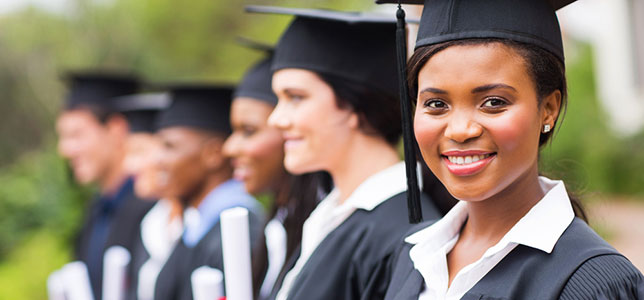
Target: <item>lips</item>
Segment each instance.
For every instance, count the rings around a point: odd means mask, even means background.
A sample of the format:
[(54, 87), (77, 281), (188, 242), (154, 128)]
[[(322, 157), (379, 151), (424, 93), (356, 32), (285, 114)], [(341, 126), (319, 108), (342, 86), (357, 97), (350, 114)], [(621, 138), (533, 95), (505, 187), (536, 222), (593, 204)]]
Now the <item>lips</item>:
[(248, 178), (248, 177), (250, 173), (250, 168), (248, 167), (243, 163), (242, 163), (240, 159), (234, 159), (230, 162), (234, 169), (233, 172), (233, 178), (240, 181), (243, 181)]
[(244, 167), (238, 167), (240, 166), (234, 168), (233, 176), (236, 180), (243, 181), (249, 177), (250, 171), (248, 168)]
[(494, 160), (496, 156), (496, 152), (490, 152), (473, 150), (471, 151), (448, 151), (441, 154), (441, 156), (448, 170), (453, 174), (457, 176), (470, 176), (478, 173), (483, 170), (486, 166)]
[(295, 148), (303, 142), (303, 139), (299, 137), (289, 136), (284, 136), (284, 141), (285, 139), (284, 146), (285, 151), (291, 150)]

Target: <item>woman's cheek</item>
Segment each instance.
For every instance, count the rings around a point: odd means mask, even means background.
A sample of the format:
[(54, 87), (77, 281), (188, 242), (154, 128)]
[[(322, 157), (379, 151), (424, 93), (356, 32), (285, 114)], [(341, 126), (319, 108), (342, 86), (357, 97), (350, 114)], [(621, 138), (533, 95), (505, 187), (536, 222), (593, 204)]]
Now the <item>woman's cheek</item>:
[(435, 147), (440, 135), (442, 129), (441, 122), (421, 113), (417, 113), (414, 122), (414, 129), (416, 138), (419, 144), (420, 149), (426, 159), (431, 158), (424, 154), (433, 152), (438, 153)]
[(522, 148), (527, 148), (537, 144), (538, 142), (538, 136), (536, 141), (530, 141), (534, 136), (525, 133), (531, 131), (534, 126), (534, 117), (523, 113), (520, 111), (512, 113), (508, 113), (502, 116), (482, 121), (482, 124), (490, 134), (499, 150), (507, 153), (518, 151)]

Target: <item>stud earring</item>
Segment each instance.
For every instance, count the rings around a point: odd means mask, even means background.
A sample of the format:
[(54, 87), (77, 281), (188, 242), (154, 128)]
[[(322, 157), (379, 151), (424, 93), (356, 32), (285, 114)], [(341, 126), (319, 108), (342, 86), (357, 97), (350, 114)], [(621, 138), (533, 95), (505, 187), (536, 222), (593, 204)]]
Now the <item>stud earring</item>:
[(545, 124), (543, 128), (543, 133), (547, 133), (550, 132), (551, 128), (550, 124)]

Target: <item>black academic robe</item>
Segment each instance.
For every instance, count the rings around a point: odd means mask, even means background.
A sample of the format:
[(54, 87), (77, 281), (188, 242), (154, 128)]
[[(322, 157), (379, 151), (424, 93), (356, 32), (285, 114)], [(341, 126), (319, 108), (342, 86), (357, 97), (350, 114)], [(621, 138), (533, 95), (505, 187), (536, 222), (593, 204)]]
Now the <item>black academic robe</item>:
[[(191, 278), (192, 272), (198, 268), (205, 265), (211, 267), (224, 271), (221, 230), (220, 222), (218, 222), (207, 233), (193, 248), (187, 247), (180, 239), (158, 276), (155, 288), (154, 297), (155, 300), (193, 300)], [(251, 245), (251, 250), (254, 246), (262, 230), (263, 218), (257, 213), (249, 210), (249, 226)]]
[[(353, 213), (341, 224), (326, 236), (314, 251), (295, 280), (288, 295), (288, 299), (295, 300), (357, 299), (372, 300), (383, 299), (391, 275), (390, 260), (394, 255), (404, 236), (409, 230), (411, 226), (408, 222), (408, 216), (406, 192), (402, 192), (388, 199), (370, 211), (358, 209)], [(421, 202), (423, 217), (427, 219), (437, 219), (441, 215), (428, 197), (422, 195)]]
[[(470, 290), (461, 298), (465, 300), (538, 299), (644, 299), (644, 279), (639, 271), (625, 258), (603, 240), (582, 220), (575, 218), (557, 242), (551, 254), (520, 244), (504, 258)], [(393, 276), (385, 299), (408, 300), (417, 300), (424, 286), (424, 278), (414, 267), (409, 255), (412, 244), (404, 244), (397, 256)]]
[[(90, 275), (90, 282), (92, 286), (92, 291), (96, 300), (102, 299), (102, 283), (103, 263), (102, 256), (107, 249), (113, 246), (121, 246), (125, 248), (132, 254), (140, 223), (142, 219), (149, 210), (155, 203), (139, 199), (134, 193), (132, 183), (130, 181), (124, 184), (123, 189), (119, 194), (121, 198), (119, 204), (111, 214), (108, 229), (106, 243), (102, 246), (100, 266), (96, 266), (100, 270), (95, 278)], [(76, 243), (76, 259), (88, 263), (91, 236), (96, 225), (98, 216), (102, 213), (103, 206), (100, 202), (100, 198), (96, 197), (90, 206)]]

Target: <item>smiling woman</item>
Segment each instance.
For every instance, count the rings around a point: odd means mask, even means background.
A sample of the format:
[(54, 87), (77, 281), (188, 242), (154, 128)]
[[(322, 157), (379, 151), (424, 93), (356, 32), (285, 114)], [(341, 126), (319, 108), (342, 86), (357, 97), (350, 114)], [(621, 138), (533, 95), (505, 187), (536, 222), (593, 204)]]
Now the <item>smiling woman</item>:
[[(394, 41), (395, 23), (391, 16), (376, 16), (358, 13), (266, 7), (253, 7), (252, 11), (292, 15), (296, 16), (277, 44), (272, 65), (272, 87), (279, 101), (268, 119), (268, 124), (279, 131), (284, 139), (284, 167), (294, 175), (317, 171), (327, 171), (333, 179), (334, 189), (315, 209), (304, 223), (300, 256), (285, 277), (276, 299), (383, 299), (390, 273), (390, 260), (402, 236), (411, 226), (404, 217), (407, 213), (405, 200), (407, 185), (404, 179), (405, 165), (401, 161), (395, 148), (401, 133), (400, 109), (395, 97), (398, 93), (395, 65), (395, 46), (387, 41)], [(423, 215), (430, 220), (440, 215), (429, 197), (422, 197)]]
[[(400, 253), (387, 295), (387, 299), (636, 299), (644, 297), (644, 277), (634, 266), (592, 231), (584, 221), (585, 216), (579, 205), (570, 199), (563, 182), (539, 176), (539, 148), (547, 143), (566, 103), (566, 83), (560, 32), (553, 8), (562, 7), (571, 1), (519, 1), (503, 0), (468, 2), (428, 0), (425, 4), (416, 50), (409, 63), (409, 85), (416, 97), (414, 129), (423, 158), (435, 175), (459, 202), (443, 219), (408, 236)], [(517, 20), (514, 15), (527, 16)]]

